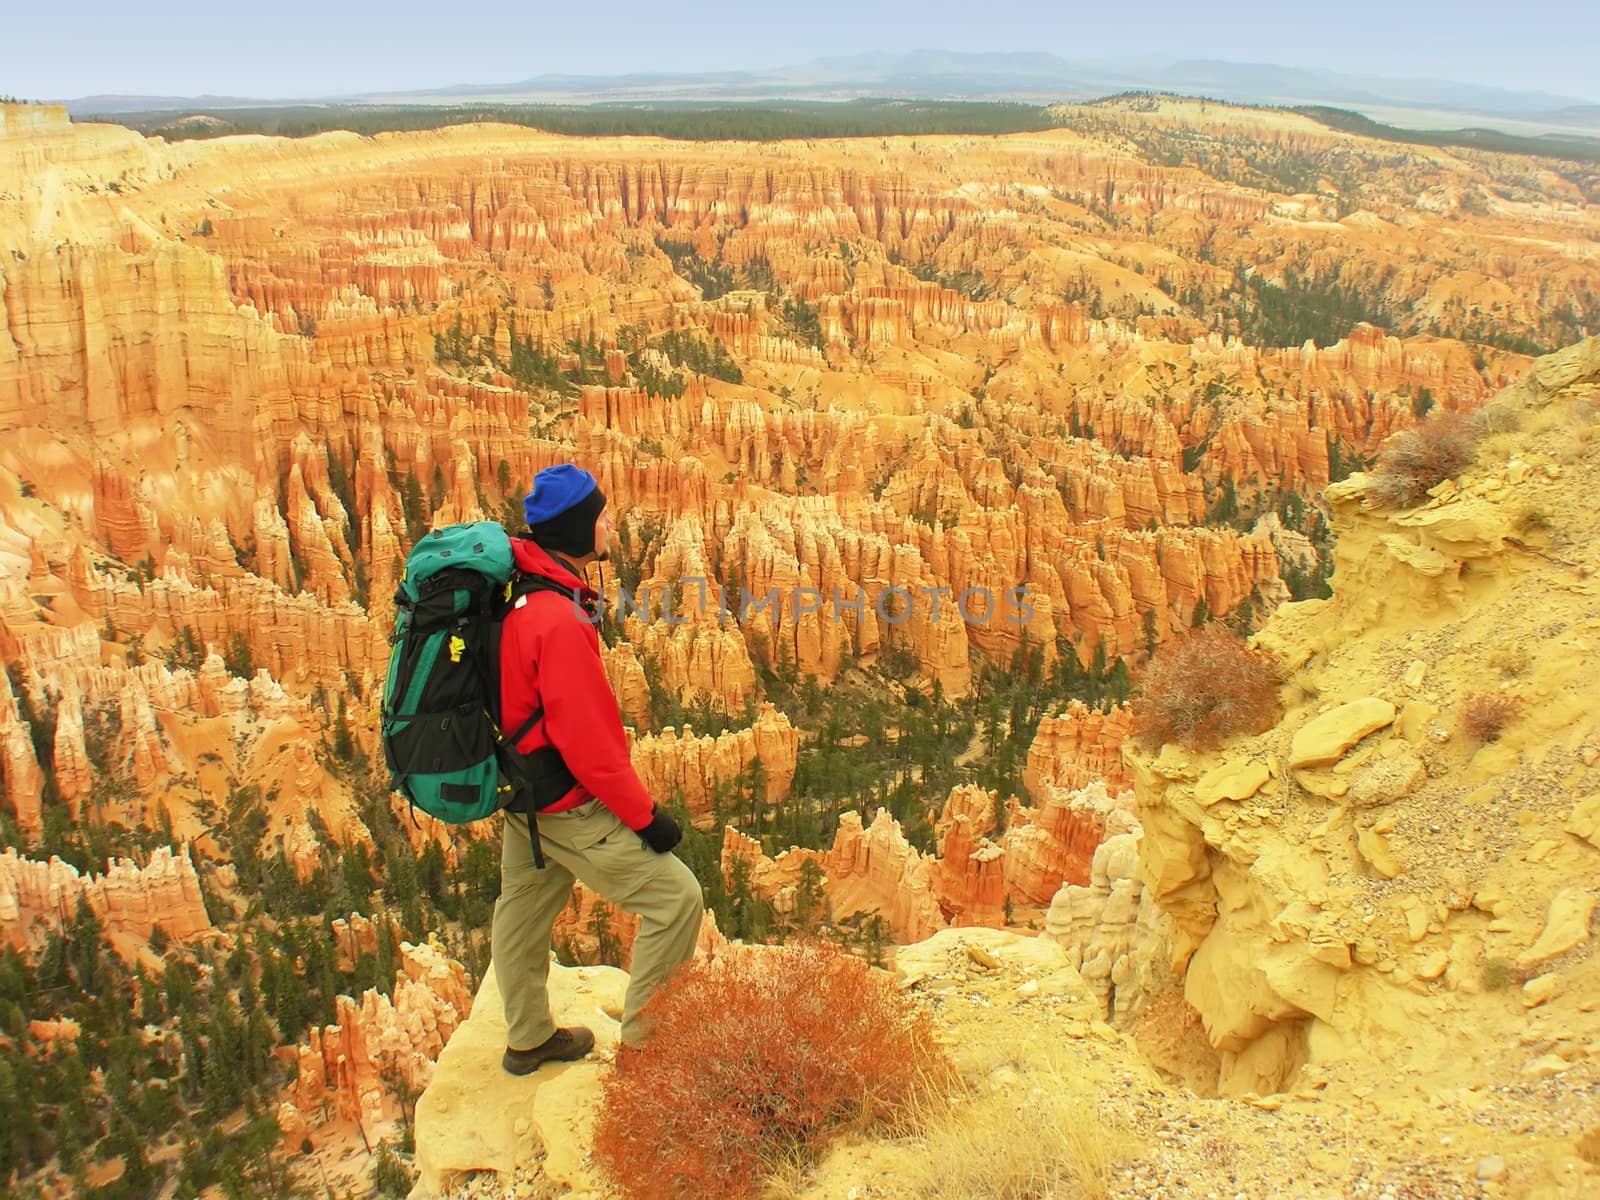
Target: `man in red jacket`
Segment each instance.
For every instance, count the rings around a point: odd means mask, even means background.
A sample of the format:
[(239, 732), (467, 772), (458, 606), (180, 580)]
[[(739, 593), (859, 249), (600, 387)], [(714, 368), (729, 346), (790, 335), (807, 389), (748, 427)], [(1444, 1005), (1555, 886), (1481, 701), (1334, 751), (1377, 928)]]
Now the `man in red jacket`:
[(608, 559), (611, 528), (603, 494), (590, 473), (566, 464), (540, 471), (524, 504), (530, 534), (512, 541), (517, 569), (560, 585), (518, 597), (502, 626), (501, 667), (502, 728), (517, 731), (540, 706), (543, 713), (516, 746), (523, 754), (554, 746), (576, 782), (559, 800), (538, 812), (535, 821), (543, 865), (536, 864), (527, 816), (508, 811), (504, 830), (501, 892), (493, 919), (492, 956), (508, 1029), (503, 1068), (521, 1076), (544, 1062), (580, 1059), (595, 1043), (589, 1028), (557, 1028), (550, 1013), (546, 989), (553, 922), (568, 903), (575, 878), (621, 909), (640, 916), (622, 1022), (622, 1040), (631, 1045), (643, 1040), (639, 1010), (676, 966), (693, 956), (701, 923), (702, 893), (694, 873), (671, 852), (682, 836), (674, 820), (654, 804), (634, 770), (617, 703), (603, 669), (594, 619), (598, 597), (582, 578), (588, 564)]

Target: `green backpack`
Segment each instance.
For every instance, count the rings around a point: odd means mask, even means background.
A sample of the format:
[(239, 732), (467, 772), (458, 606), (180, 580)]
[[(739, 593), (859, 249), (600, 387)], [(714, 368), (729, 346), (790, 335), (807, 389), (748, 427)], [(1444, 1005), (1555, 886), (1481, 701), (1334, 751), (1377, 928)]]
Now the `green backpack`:
[(383, 696), (381, 736), (394, 788), (427, 814), (453, 825), (475, 821), (504, 808), (529, 815), (560, 800), (577, 782), (553, 746), (525, 755), (514, 747), (544, 715), (541, 706), (509, 737), (500, 730), (500, 624), (518, 596), (545, 589), (574, 594), (551, 579), (516, 572), (510, 538), (499, 523), (483, 522), (439, 528), (420, 538), (410, 553), (395, 599), (396, 623)]

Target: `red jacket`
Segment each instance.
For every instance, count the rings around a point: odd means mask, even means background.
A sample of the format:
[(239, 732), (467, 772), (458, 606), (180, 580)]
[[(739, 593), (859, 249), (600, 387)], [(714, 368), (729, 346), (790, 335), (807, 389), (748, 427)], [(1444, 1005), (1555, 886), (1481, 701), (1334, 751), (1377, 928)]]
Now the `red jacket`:
[[(580, 784), (546, 811), (560, 813), (596, 797), (632, 829), (643, 829), (652, 819), (653, 801), (631, 765), (630, 750), (615, 698), (602, 666), (597, 628), (576, 607), (569, 595), (541, 590), (520, 598), (503, 623), (501, 650), (502, 727), (513, 731), (542, 703), (544, 716), (517, 746), (525, 754), (553, 743)], [(597, 594), (530, 539), (512, 538), (515, 566), (524, 573), (541, 575), (579, 592), (587, 603), (596, 602)]]

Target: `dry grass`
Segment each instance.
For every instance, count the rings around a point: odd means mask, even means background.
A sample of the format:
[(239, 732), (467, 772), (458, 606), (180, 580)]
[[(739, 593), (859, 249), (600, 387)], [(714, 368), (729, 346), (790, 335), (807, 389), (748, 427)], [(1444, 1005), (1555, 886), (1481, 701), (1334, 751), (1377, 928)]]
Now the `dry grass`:
[(1527, 674), (1532, 664), (1533, 656), (1531, 649), (1523, 643), (1505, 642), (1494, 647), (1486, 657), (1488, 664), (1496, 669), (1505, 679), (1519, 679)]
[(1521, 427), (1523, 414), (1523, 410), (1519, 403), (1500, 400), (1493, 400), (1472, 416), (1471, 425), (1474, 431), (1481, 436), (1487, 437), (1514, 431)]
[(1152, 743), (1174, 742), (1190, 748), (1203, 748), (1239, 734), (1263, 732), (1282, 716), (1274, 662), (1267, 654), (1247, 648), (1239, 637), (1221, 625), (1213, 624), (1161, 645), (1144, 672), (1133, 708), (1136, 734)]
[(1530, 504), (1523, 507), (1513, 519), (1513, 529), (1520, 536), (1525, 538), (1536, 535), (1553, 533), (1555, 529), (1554, 519), (1548, 511), (1541, 506)]
[(1600, 1125), (1587, 1130), (1577, 1139), (1576, 1148), (1579, 1155), (1587, 1162), (1593, 1165), (1600, 1166)]
[(1297, 703), (1305, 703), (1319, 698), (1321, 693), (1321, 687), (1316, 675), (1309, 671), (1302, 670), (1297, 672), (1290, 678), (1289, 683), (1294, 690)]
[(1497, 739), (1516, 714), (1519, 705), (1515, 699), (1502, 693), (1493, 692), (1474, 695), (1463, 704), (1459, 719), (1463, 732), (1478, 742), (1489, 742)]
[(764, 1160), (763, 1167), (764, 1177), (759, 1194), (759, 1200), (801, 1200), (811, 1185), (810, 1172), (813, 1165), (811, 1156), (791, 1149), (773, 1153)]
[(1391, 438), (1382, 449), (1373, 470), (1367, 494), (1380, 504), (1407, 507), (1420, 503), (1434, 486), (1457, 475), (1474, 460), (1478, 435), (1469, 421), (1458, 413), (1435, 411), (1413, 428)]
[(941, 1105), (922, 1115), (923, 1139), (929, 1151), (906, 1181), (908, 1194), (923, 1200), (1044, 1200), (1048, 1198), (1106, 1200), (1116, 1166), (1135, 1151), (1131, 1137), (1102, 1116), (1093, 1097), (1078, 1077), (1082, 1069), (1046, 1051), (1039, 1062), (1030, 1063), (1017, 1083), (997, 1093)]

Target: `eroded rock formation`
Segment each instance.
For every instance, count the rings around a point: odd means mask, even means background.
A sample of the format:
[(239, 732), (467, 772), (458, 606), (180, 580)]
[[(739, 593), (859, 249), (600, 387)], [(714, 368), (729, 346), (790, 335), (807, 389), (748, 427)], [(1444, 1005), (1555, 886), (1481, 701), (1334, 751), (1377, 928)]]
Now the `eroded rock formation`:
[(1036, 905), (1049, 903), (1060, 885), (1089, 883), (1092, 861), (1103, 841), (1137, 828), (1131, 791), (1110, 795), (1104, 783), (1098, 782), (1073, 790), (1044, 784), (1036, 808), (1014, 808), (1002, 844), (1005, 853), (1006, 892), (1019, 902)]
[(432, 943), (400, 943), (401, 967), (396, 975), (391, 997), (370, 988), (357, 1000), (347, 996), (337, 997), (337, 1023), (311, 1032), (310, 1042), (297, 1048), (297, 1081), (291, 1086), (292, 1111), (279, 1110), (279, 1123), (287, 1138), (298, 1132), (303, 1136), (311, 1117), (329, 1103), (341, 1118), (360, 1122), (368, 1132), (399, 1116), (397, 1091), (404, 1089), (415, 1095), (427, 1086), (435, 1062), (452, 1035), (471, 1013), (471, 997), (464, 968)]
[(1050, 902), (1045, 933), (1067, 949), (1069, 958), (1104, 1005), (1108, 1018), (1126, 1018), (1131, 1007), (1144, 997), (1148, 982), (1166, 962), (1168, 917), (1148, 898), (1139, 876), (1138, 829), (1111, 836), (1096, 849), (1090, 874), (1085, 884), (1064, 884)]
[(41, 803), (44, 780), (33, 743), (31, 726), (21, 719), (15, 697), (7, 680), (0, 692), (0, 759), (3, 763), (6, 801), (25, 837), (36, 837), (42, 829)]
[[(976, 658), (1010, 671), (1068, 672), (1140, 657), (1205, 614), (1266, 613), (1288, 596), (1280, 559), (1305, 567), (1316, 521), (1297, 506), (1431, 406), (1472, 411), (1526, 365), (1487, 338), (1551, 341), (1593, 324), (1594, 207), (1566, 174), (1494, 155), (1404, 155), (1289, 113), (1217, 116), (1165, 104), (1105, 107), (1140, 138), (1059, 130), (1007, 139), (751, 146), (738, 163), (700, 144), (590, 141), (491, 126), (385, 137), (167, 143), (38, 108), (0, 107), (0, 496), (0, 649), (17, 680), (0, 706), (7, 803), (30, 836), (51, 786), (73, 812), (151, 824), (164, 810), (202, 852), (221, 852), (199, 816), (244, 782), (268, 797), (271, 843), (307, 873), (321, 849), (299, 823), (313, 806), (337, 837), (361, 835), (349, 786), (322, 761), (340, 736), (370, 755), (399, 564), (428, 524), (509, 514), (539, 468), (574, 459), (597, 473), (622, 526), (607, 583), (649, 590), (658, 612), (607, 623), (606, 668), (630, 723), (645, 732), (654, 700), (736, 714), (783, 683), (829, 685), (877, 660), (963, 696)], [(1171, 919), (1173, 959), (1235, 1091), (1278, 1087), (1306, 1056), (1337, 1054), (1364, 1018), (1464, 984), (1476, 950), (1562, 976), (1587, 909), (1584, 888), (1521, 893), (1477, 861), (1452, 867), (1489, 878), (1398, 909), (1378, 883), (1423, 875), (1418, 828), (1490, 854), (1490, 833), (1405, 808), (1463, 742), (1442, 723), (1468, 672), (1429, 647), (1486, 640), (1467, 623), (1507, 580), (1565, 600), (1589, 536), (1554, 484), (1583, 468), (1532, 434), (1463, 489), (1380, 523), (1357, 476), (1327, 492), (1343, 535), (1336, 602), (1290, 608), (1266, 636), (1323, 682), (1265, 741), (1213, 761), (1121, 753), (1127, 714), (1075, 708), (1042, 723), (1026, 764), (1027, 806), (968, 790), (946, 798), (937, 858), (919, 853), (886, 814), (844, 817), (832, 848), (767, 858), (731, 833), (722, 847), (780, 907), (807, 859), (819, 864), (834, 913), (881, 912), (899, 942), (1071, 896), (1054, 918), (1117, 990), (1125, 925), (1123, 790), (1139, 787), (1144, 895)], [(759, 802), (784, 798), (801, 740), (781, 712), (762, 710), (717, 739), (640, 732), (640, 772), (703, 816), (718, 788), (762, 768)], [(60, 915), (75, 886), (135, 935), (166, 919), (144, 882), (81, 881), (12, 853), (9, 932)], [(407, 1027), (398, 998), (348, 1001), (314, 1052), (358, 1112), (371, 1115), (373, 1053), (427, 1012)], [(1338, 195), (1292, 195), (1229, 177), (1235, 158), (1276, 156), (1285, 145), (1355, 165)], [(1372, 699), (1394, 716), (1325, 762), (1285, 762), (1314, 708)], [(1309, 341), (1266, 317), (1266, 287), (1310, 301), (1334, 288), (1376, 320), (1332, 322)], [(1455, 690), (1397, 684), (1343, 641), (1417, 630), (1416, 659)], [(1578, 795), (1555, 827), (1541, 810), (1515, 829), (1552, 830), (1538, 855), (1580, 880), (1595, 824)], [(1540, 361), (1522, 402), (1592, 408), (1584, 361)], [(1529, 697), (1578, 686), (1560, 672), (1587, 654), (1577, 610), (1538, 636), (1563, 654), (1527, 677)], [(1237, 144), (1205, 167), (1137, 147), (1221, 123)], [(180, 857), (161, 869), (176, 928), (200, 933)], [(1478, 787), (1507, 770), (1516, 732), (1470, 756)], [(1290, 793), (1335, 806), (1302, 829), (1283, 813)], [(1559, 751), (1528, 741), (1535, 755), (1587, 786)]]
[[(755, 667), (789, 665), (823, 679), (885, 648), (908, 653), (953, 696), (966, 689), (968, 648), (1004, 665), (1026, 652), (1132, 655), (1207, 612), (1284, 598), (1271, 538), (1200, 525), (1225, 481), (1241, 500), (1326, 482), (1331, 440), (1348, 461), (1409, 420), (1423, 390), (1455, 408), (1479, 400), (1517, 364), (1443, 337), (1399, 337), (1359, 325), (1334, 346), (1265, 349), (1219, 338), (1202, 319), (1238, 286), (1227, 263), (1263, 229), (1270, 276), (1323, 233), (1321, 209), (1061, 134), (995, 145), (951, 194), (934, 152), (901, 146), (889, 165), (857, 143), (831, 143), (804, 169), (765, 148), (734, 172), (688, 143), (639, 150), (490, 128), (394, 137), (354, 152), (334, 138), (263, 146), (161, 143), (20, 108), (0, 139), (0, 173), (24, 199), (0, 216), (11, 255), (2, 268), (10, 343), (0, 350), (0, 428), (15, 434), (1, 464), (26, 486), (5, 509), (7, 578), (68, 584), (78, 611), (45, 616), (25, 592), (7, 602), (6, 637), (32, 662), (37, 624), (59, 631), (81, 616), (151, 650), (192, 634), (201, 649), (239, 647), (294, 693), (376, 688), (396, 566), (418, 524), (500, 512), (539, 467), (573, 456), (594, 468), (618, 510), (658, 524), (637, 579), (681, 597), (685, 575), (781, 599), (745, 624), (637, 622), (610, 657), (625, 711), (639, 720), (647, 695), (627, 655), (685, 701), (702, 694), (734, 710), (755, 692)], [(1372, 273), (1375, 296), (1441, 324), (1471, 324), (1457, 285), (1472, 249), (1430, 235), (1445, 219), (1411, 178), (1338, 226), (1352, 262), (1411, 238), (1431, 248), (1402, 275)], [(1582, 305), (1566, 228), (1529, 237), (1496, 302), (1512, 323)], [(1045, 254), (1057, 224), (1087, 222), (1106, 196), (1144, 230), (1105, 257)], [(660, 247), (715, 255), (729, 272), (759, 272), (772, 286), (699, 296)], [(1024, 586), (1032, 596), (1027, 620), (975, 618), (955, 598)], [(696, 374), (666, 329), (726, 355), (737, 371)], [(529, 365), (535, 352), (579, 378), (569, 407)], [(1295, 137), (1368, 154), (1363, 143), (1307, 124)], [(55, 210), (24, 186), (42, 164), (56, 174)], [(1050, 198), (1016, 209), (1011, 189), (1030, 179)], [(249, 195), (214, 190), (242, 170), (260, 183)], [(918, 598), (901, 617), (891, 587)], [(937, 613), (921, 591), (949, 592)]]
[(213, 928), (187, 845), (175, 855), (165, 847), (158, 847), (143, 866), (124, 860), (114, 860), (105, 875), (82, 875), (72, 866), (54, 858), (47, 862), (33, 861), (10, 849), (0, 851), (0, 930), (12, 945), (26, 945), (39, 930), (61, 931), (72, 922), (81, 902), (87, 904), (108, 934), (130, 934), (142, 941), (157, 927), (175, 939), (189, 940)]
[(692, 816), (710, 815), (719, 790), (750, 780), (759, 771), (757, 803), (766, 804), (786, 796), (793, 779), (800, 737), (786, 715), (764, 703), (752, 725), (715, 736), (696, 736), (690, 728), (679, 731), (670, 728), (657, 735), (639, 738), (633, 746), (633, 760), (644, 786), (662, 803), (679, 796)]

